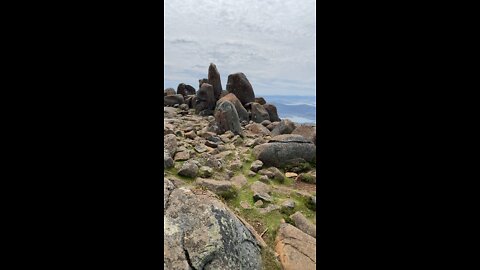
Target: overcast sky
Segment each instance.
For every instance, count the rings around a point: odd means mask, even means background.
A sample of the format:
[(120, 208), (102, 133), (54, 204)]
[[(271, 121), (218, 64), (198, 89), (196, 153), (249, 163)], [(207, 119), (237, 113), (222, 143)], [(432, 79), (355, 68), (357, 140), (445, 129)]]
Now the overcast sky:
[(228, 74), (243, 72), (251, 83), (256, 95), (303, 95), (314, 96), (316, 87), (315, 66), (316, 51), (315, 47), (316, 29), (315, 0), (245, 0), (241, 1), (227, 0), (165, 0), (164, 6), (164, 88), (171, 87), (175, 89), (182, 82), (198, 88), (198, 79), (207, 78), (209, 63), (215, 63), (221, 75), (222, 86), (225, 90)]

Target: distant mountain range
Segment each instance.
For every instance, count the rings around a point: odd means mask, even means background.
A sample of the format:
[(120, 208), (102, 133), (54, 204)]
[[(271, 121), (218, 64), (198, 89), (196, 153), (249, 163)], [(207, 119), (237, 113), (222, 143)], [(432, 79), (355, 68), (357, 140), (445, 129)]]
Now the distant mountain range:
[(267, 102), (272, 104), (276, 106), (280, 118), (288, 118), (294, 122), (301, 123), (312, 123), (316, 124), (316, 100), (315, 96), (263, 96)]

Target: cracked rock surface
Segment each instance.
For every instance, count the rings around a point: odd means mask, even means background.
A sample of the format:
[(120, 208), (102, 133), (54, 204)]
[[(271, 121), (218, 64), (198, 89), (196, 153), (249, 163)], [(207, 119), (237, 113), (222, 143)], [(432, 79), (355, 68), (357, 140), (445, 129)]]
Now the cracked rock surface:
[(290, 224), (285, 223), (280, 226), (277, 236), (275, 250), (278, 254), (284, 270), (309, 269), (316, 269), (316, 240), (311, 236), (303, 232)]
[(262, 269), (261, 244), (256, 239), (254, 235), (243, 222), (209, 191), (190, 189), (182, 187), (178, 188), (169, 180), (164, 177), (164, 269), (243, 269)]

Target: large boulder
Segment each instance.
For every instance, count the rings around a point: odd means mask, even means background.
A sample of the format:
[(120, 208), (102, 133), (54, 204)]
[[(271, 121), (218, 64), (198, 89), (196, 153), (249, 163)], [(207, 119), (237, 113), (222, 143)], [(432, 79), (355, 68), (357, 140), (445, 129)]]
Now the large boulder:
[(253, 152), (255, 158), (262, 161), (267, 166), (273, 166), (282, 168), (292, 163), (296, 163), (300, 161), (305, 162), (316, 162), (316, 146), (310, 141), (299, 135), (290, 135), (282, 135), (273, 137), (268, 143), (262, 144), (254, 147)]
[(268, 113), (270, 118), (270, 121), (273, 122), (281, 121), (281, 120), (278, 115), (276, 106), (272, 104), (266, 103), (268, 104), (264, 104), (263, 106)]
[(199, 114), (203, 111), (213, 111), (214, 108), (216, 103), (215, 100), (213, 87), (209, 84), (207, 83), (203, 83), (201, 87), (197, 93), (194, 101), (195, 103), (193, 107), (195, 108), (195, 113)]
[(215, 64), (211, 63), (208, 70), (208, 83), (212, 85), (214, 90), (215, 101), (219, 99), (222, 92), (222, 88), (220, 75)]
[(244, 105), (251, 102), (255, 102), (255, 95), (252, 86), (245, 75), (246, 74), (240, 73), (237, 73), (229, 75), (226, 87), (227, 91), (234, 94), (240, 101)]
[(176, 188), (169, 180), (164, 178), (164, 269), (249, 269), (258, 270), (262, 269), (261, 249), (266, 245), (249, 224), (239, 218), (212, 193), (208, 191), (198, 190), (191, 190), (184, 188)]
[(168, 96), (175, 95), (176, 93), (174, 89), (172, 88), (168, 88), (164, 90), (164, 96)]
[(185, 84), (185, 95), (195, 95), (196, 93), (196, 91), (194, 87), (192, 86), (187, 84), (186, 86)]
[(258, 103), (254, 103), (251, 103), (251, 120), (257, 123), (261, 123), (266, 120), (270, 120), (270, 118), (269, 114), (263, 106)]
[(196, 94), (196, 90), (192, 86), (184, 84), (185, 83), (180, 83), (177, 88), (177, 94), (179, 94), (185, 97), (189, 95), (194, 95)]
[(240, 101), (233, 93), (229, 93), (217, 101), (217, 104), (221, 103), (222, 101), (226, 100), (230, 102), (234, 105), (240, 120), (241, 121), (249, 121), (249, 115), (247, 111), (243, 106)]
[(311, 269), (316, 269), (316, 239), (293, 226), (287, 223), (281, 224), (276, 237), (275, 244), (275, 251), (278, 253), (280, 261), (284, 270)]
[(240, 121), (239, 117), (234, 105), (228, 100), (224, 100), (218, 104), (216, 109), (214, 115), (218, 129), (219, 134), (223, 134), (227, 131), (230, 131), (237, 135), (242, 135), (243, 137), (243, 132), (241, 128)]
[(176, 95), (178, 94), (174, 95), (164, 96), (164, 106), (171, 106), (184, 104), (184, 99), (182, 95)]

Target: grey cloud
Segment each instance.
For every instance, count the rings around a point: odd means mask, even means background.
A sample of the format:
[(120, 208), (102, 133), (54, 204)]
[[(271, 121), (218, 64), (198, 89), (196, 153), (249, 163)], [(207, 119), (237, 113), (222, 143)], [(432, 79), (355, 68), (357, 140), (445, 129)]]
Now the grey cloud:
[(272, 93), (289, 92), (295, 89), (305, 94), (315, 95), (315, 36), (315, 0), (302, 1), (294, 0), (264, 1), (248, 0), (244, 1), (184, 0), (167, 0), (165, 4), (165, 25), (164, 46), (165, 85), (172, 88), (172, 82), (185, 82), (195, 86), (200, 78), (206, 77), (209, 63), (214, 62), (220, 71), (224, 88), (228, 74), (243, 71), (252, 83), (256, 92)]
[(181, 39), (176, 39), (169, 41), (171, 44), (199, 44), (196, 41), (184, 39), (180, 38)]

